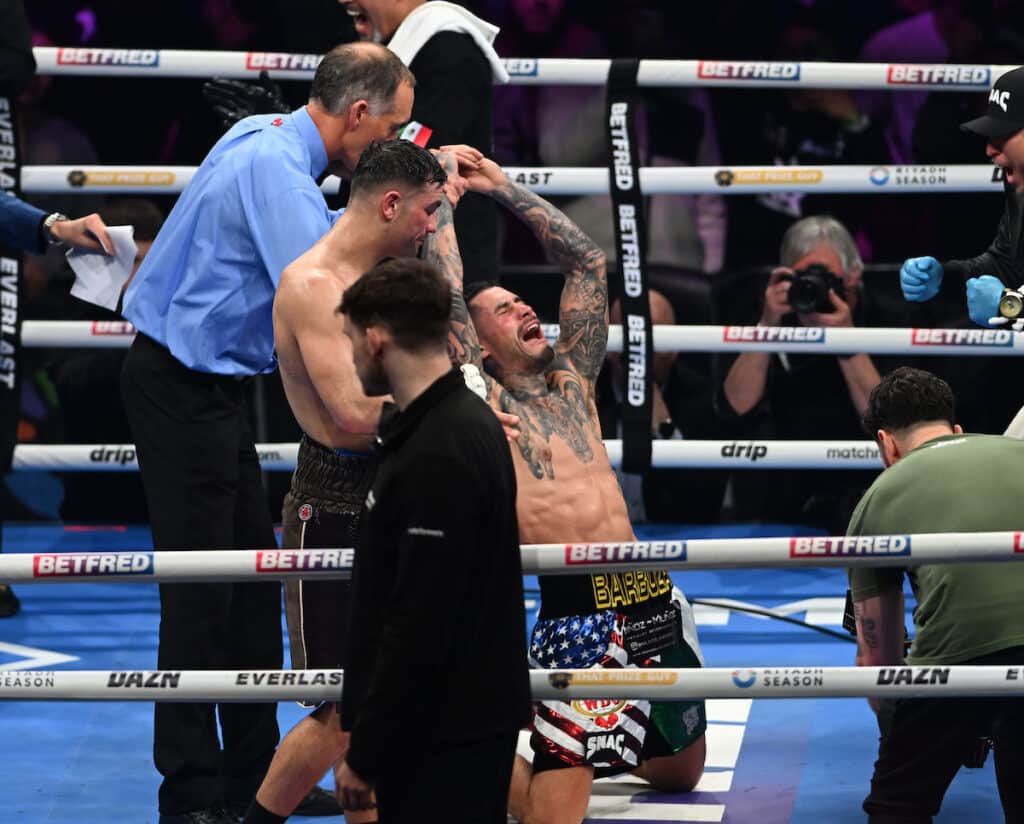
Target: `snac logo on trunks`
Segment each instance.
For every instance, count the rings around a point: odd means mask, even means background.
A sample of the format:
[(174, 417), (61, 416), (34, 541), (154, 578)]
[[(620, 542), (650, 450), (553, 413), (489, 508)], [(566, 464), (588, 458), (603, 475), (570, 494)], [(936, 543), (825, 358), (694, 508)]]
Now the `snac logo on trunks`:
[(149, 575), (153, 573), (153, 554), (149, 552), (119, 552), (117, 553), (65, 553), (36, 555), (33, 559), (33, 577), (40, 578), (49, 577), (105, 576), (112, 575)]
[(770, 81), (771, 80), (796, 81), (800, 79), (801, 69), (800, 63), (792, 62), (711, 61), (698, 61), (698, 78), (715, 80), (738, 79)]
[(932, 328), (913, 328), (911, 342), (915, 346), (938, 346), (943, 345), (977, 347), (1013, 347), (1013, 331), (1005, 329), (954, 329)]
[(641, 561), (687, 560), (686, 541), (669, 541), (667, 542), (633, 542), (606, 544), (570, 544), (565, 547), (565, 560), (567, 565), (580, 565), (600, 563), (633, 563)]
[(887, 70), (887, 83), (891, 85), (947, 85), (986, 88), (991, 84), (989, 66), (954, 65), (890, 64)]
[(804, 558), (814, 556), (911, 556), (911, 536), (852, 536), (850, 537), (803, 537), (790, 539), (790, 558)]
[(246, 56), (246, 70), (292, 70), (314, 72), (322, 59), (322, 55), (254, 52), (248, 52)]
[(160, 59), (160, 52), (155, 50), (93, 48), (59, 48), (57, 59), (58, 65), (104, 66), (121, 67), (154, 67), (159, 65)]
[(297, 549), (265, 550), (258, 551), (256, 555), (256, 571), (270, 573), (300, 570), (338, 570), (351, 569), (354, 557), (354, 550), (350, 548), (342, 549), (313, 549), (301, 550)]

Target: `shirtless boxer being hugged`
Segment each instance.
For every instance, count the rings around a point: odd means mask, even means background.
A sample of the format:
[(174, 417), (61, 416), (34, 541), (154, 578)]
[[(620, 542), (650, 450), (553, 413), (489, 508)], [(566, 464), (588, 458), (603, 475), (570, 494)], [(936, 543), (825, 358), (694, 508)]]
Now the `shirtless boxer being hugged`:
[[(450, 345), (455, 361), (483, 366), (487, 399), (492, 408), (520, 416), (522, 432), (512, 447), (518, 487), (517, 514), (523, 544), (635, 541), (626, 506), (601, 438), (593, 387), (605, 355), (609, 322), (605, 255), (581, 230), (548, 202), (509, 180), (496, 164), (465, 148), (457, 156), (470, 190), (488, 194), (526, 222), (566, 277), (559, 308), (560, 335), (553, 348), (545, 338), (535, 312), (516, 295), (495, 284), (471, 284), (462, 300), (462, 271), (449, 203), (443, 203), (437, 214), (437, 232), (425, 247), (426, 255), (449, 275), (454, 291)], [(663, 791), (682, 792), (693, 788), (704, 770), (706, 718), (703, 701), (659, 704), (639, 699), (627, 702), (538, 702), (532, 731), (533, 765), (517, 757), (510, 795), (510, 813), (522, 822), (580, 822), (585, 815), (593, 777), (632, 771)], [(533, 664), (547, 668), (696, 667), (702, 664), (691, 608), (664, 571), (625, 571), (608, 575), (540, 576), (541, 609), (529, 646)]]
[[(415, 256), (424, 239), (435, 230), (435, 214), (442, 201), (446, 175), (430, 152), (406, 140), (390, 140), (372, 144), (364, 151), (353, 174), (348, 207), (327, 235), (283, 271), (273, 307), (275, 343), (283, 385), (293, 414), (303, 431), (297, 465), (283, 507), (283, 546), (303, 548), (353, 546), (360, 509), (373, 480), (376, 463), (370, 449), (384, 399), (367, 397), (354, 370), (350, 345), (335, 311), (344, 289), (386, 257)], [(298, 724), (281, 743), (246, 822), (283, 821), (343, 753), (347, 743), (334, 704), (323, 704)], [(347, 627), (350, 581), (336, 580), (291, 580), (286, 583), (286, 609), (293, 667), (339, 669)], [(376, 821), (375, 811), (349, 813), (351, 822)]]

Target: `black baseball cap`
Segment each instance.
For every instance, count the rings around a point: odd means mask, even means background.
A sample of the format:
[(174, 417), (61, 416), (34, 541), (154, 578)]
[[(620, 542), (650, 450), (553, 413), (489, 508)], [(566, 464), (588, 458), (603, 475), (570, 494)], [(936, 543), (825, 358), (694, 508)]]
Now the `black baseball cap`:
[(1007, 72), (998, 78), (989, 93), (988, 107), (985, 115), (962, 124), (960, 129), (988, 138), (995, 138), (1008, 136), (1024, 128), (1024, 66)]

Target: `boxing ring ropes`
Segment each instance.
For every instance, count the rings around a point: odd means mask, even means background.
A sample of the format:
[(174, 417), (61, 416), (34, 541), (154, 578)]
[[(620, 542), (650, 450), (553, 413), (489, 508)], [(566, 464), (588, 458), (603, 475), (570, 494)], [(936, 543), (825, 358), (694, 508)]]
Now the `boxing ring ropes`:
[[(523, 573), (584, 574), (639, 569), (689, 569), (880, 565), (1024, 561), (1024, 532), (679, 541), (522, 546)], [(1019, 694), (1024, 673), (1004, 666), (900, 667), (802, 667), (794, 678), (792, 668), (597, 670), (534, 670), (529, 674), (535, 699), (630, 698), (641, 694), (652, 699), (996, 695)], [(349, 576), (353, 549), (307, 550), (145, 551), (0, 555), (0, 583), (90, 581), (147, 582)], [(202, 701), (337, 700), (344, 673), (339, 670), (271, 671), (13, 671), (0, 673), (0, 700), (81, 700)], [(772, 192), (896, 193), (1002, 191), (1001, 172), (990, 165), (640, 168), (643, 194), (680, 193), (754, 194)], [(801, 62), (641, 60), (636, 85), (768, 88), (822, 88), (985, 92), (996, 77), (1015, 66), (922, 64), (854, 64)], [(1003, 329), (774, 329), (744, 326), (654, 327), (654, 345), (660, 351), (798, 351), (812, 353), (1019, 355), (1024, 348), (1024, 334)], [(40, 73), (132, 77), (211, 77), (252, 78), (265, 69), (276, 79), (309, 80), (320, 59), (318, 55), (47, 47), (34, 50)], [(652, 465), (662, 467), (878, 469), (878, 448), (869, 441), (655, 441)], [(180, 193), (195, 167), (27, 166), (20, 169), (23, 193), (84, 192)], [(14, 470), (136, 470), (132, 445), (18, 445)], [(126, 322), (24, 322), (21, 339), (25, 347), (127, 347), (135, 331)], [(604, 85), (609, 60), (506, 59), (512, 83)], [(608, 193), (606, 168), (507, 168), (506, 173), (539, 193), (574, 195)], [(294, 469), (298, 444), (258, 444), (265, 470)], [(609, 350), (622, 351), (621, 329), (611, 329)], [(608, 441), (609, 458), (619, 463), (622, 442)], [(338, 179), (326, 179), (324, 192), (338, 192)]]

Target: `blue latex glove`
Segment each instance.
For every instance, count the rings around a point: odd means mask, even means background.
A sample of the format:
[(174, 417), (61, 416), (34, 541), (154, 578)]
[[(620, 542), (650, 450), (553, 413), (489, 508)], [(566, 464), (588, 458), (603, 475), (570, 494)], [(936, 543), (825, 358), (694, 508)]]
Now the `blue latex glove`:
[(933, 257), (908, 258), (903, 264), (899, 274), (901, 289), (906, 300), (913, 302), (923, 302), (931, 299), (938, 293), (944, 273), (942, 265)]
[(983, 275), (979, 277), (968, 279), (966, 283), (968, 312), (971, 320), (981, 326), (992, 326), (990, 320), (999, 316), (998, 305), (1004, 289), (1004, 285), (1000, 279), (990, 275)]

